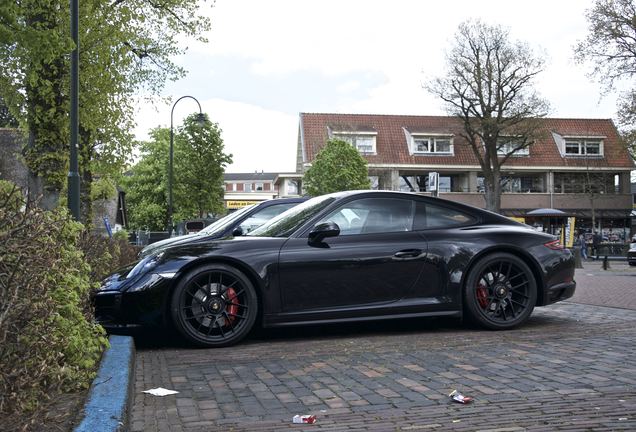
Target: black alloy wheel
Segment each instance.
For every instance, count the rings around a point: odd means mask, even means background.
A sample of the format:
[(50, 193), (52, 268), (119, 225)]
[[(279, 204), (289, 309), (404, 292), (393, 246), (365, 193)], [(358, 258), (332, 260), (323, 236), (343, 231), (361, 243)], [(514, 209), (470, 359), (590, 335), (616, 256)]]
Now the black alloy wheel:
[(246, 336), (253, 326), (257, 315), (258, 303), (256, 293), (252, 284), (245, 275), (233, 267), (221, 264), (212, 264), (199, 267), (191, 271), (179, 282), (172, 295), (171, 308), (171, 315), (176, 328), (186, 339), (200, 346), (209, 347), (219, 347), (231, 345), (236, 343)]
[(526, 263), (516, 256), (506, 253), (494, 253), (479, 260), (472, 269), (466, 281), (464, 292), (465, 307), (470, 318), (478, 324), (489, 329), (500, 330), (508, 329), (516, 326), (527, 320), (535, 307), (537, 295), (537, 285), (533, 273)]

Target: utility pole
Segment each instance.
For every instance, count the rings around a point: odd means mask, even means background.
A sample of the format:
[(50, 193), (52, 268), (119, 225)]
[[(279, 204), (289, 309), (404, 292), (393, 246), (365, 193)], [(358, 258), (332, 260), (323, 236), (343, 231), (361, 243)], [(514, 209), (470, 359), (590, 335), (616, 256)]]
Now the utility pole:
[(80, 221), (80, 182), (78, 164), (78, 131), (79, 127), (78, 114), (79, 72), (79, 0), (70, 0), (71, 24), (71, 36), (74, 43), (75, 47), (71, 55), (71, 71), (70, 94), (70, 152), (68, 180), (68, 207), (75, 220)]

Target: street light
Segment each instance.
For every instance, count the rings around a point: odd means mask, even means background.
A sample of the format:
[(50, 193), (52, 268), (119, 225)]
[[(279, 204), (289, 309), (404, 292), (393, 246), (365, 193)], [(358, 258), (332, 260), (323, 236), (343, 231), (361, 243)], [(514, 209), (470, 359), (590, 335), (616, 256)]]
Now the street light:
[(76, 221), (80, 221), (80, 182), (78, 162), (78, 141), (79, 119), (78, 115), (79, 105), (79, 23), (79, 0), (70, 0), (70, 22), (71, 36), (75, 46), (71, 54), (71, 65), (70, 70), (71, 74), (70, 87), (70, 144), (69, 165), (67, 195), (67, 203), (72, 215)]
[(173, 115), (175, 107), (179, 101), (185, 98), (191, 98), (197, 103), (200, 112), (197, 117), (198, 123), (202, 126), (204, 125), (206, 120), (205, 116), (202, 112), (200, 103), (196, 98), (186, 95), (176, 100), (172, 107), (171, 114), (170, 137), (169, 160), (169, 175), (168, 192), (169, 196), (168, 209), (168, 233), (170, 238), (172, 234), (173, 222), (173, 195), (172, 191), (173, 177), (173, 144), (174, 140), (173, 127)]

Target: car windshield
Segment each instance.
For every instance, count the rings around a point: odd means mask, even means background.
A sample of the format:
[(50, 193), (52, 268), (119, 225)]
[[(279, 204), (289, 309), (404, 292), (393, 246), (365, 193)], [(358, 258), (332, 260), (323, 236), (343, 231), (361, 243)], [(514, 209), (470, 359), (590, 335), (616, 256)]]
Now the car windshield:
[(327, 195), (314, 198), (304, 202), (288, 210), (267, 222), (263, 225), (248, 234), (248, 236), (267, 237), (288, 237), (297, 229), (308, 220), (330, 204), (335, 198)]
[(200, 235), (209, 235), (218, 233), (224, 231), (229, 225), (233, 223), (245, 214), (256, 205), (251, 205), (241, 208), (241, 209), (227, 215), (208, 226), (202, 230), (197, 233)]

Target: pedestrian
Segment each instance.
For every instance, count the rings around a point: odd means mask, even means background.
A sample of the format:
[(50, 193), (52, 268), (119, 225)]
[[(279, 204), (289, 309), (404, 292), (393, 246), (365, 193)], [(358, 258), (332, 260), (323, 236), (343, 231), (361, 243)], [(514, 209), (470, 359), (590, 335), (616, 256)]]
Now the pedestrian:
[(594, 231), (594, 233), (592, 239), (592, 254), (596, 256), (600, 255), (599, 254), (599, 246), (601, 241), (601, 237), (598, 231)]
[(581, 252), (581, 257), (586, 260), (588, 259), (587, 254), (587, 246), (586, 242), (585, 233), (581, 232), (579, 235), (578, 239)]

